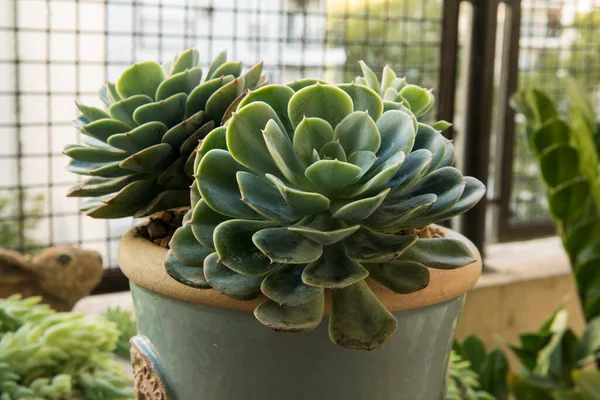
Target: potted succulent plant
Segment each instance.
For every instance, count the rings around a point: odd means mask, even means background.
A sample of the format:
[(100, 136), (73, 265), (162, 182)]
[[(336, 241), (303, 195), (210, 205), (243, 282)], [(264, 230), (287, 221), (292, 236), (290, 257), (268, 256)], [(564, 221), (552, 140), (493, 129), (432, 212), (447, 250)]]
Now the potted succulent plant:
[[(119, 248), (119, 264), (130, 280), (141, 334), (133, 340), (134, 366), (140, 398), (203, 399), (443, 399), (454, 328), (466, 293), (479, 277), (481, 265), (478, 252), (468, 240), (451, 230), (433, 224), (470, 210), (485, 193), (484, 185), (454, 169), (454, 146), (437, 130), (449, 125), (442, 121), (431, 126), (417, 120), (434, 106), (431, 92), (405, 82), (386, 66), (381, 82), (365, 64), (361, 64), (364, 76), (349, 84), (334, 85), (308, 78), (285, 85), (265, 85), (258, 66), (236, 79), (222, 57), (213, 62), (204, 84), (197, 78), (183, 89), (169, 90), (167, 99), (157, 93), (179, 74), (189, 74), (197, 64), (197, 52), (188, 50), (164, 74), (155, 63), (143, 63), (126, 70), (116, 84), (116, 92), (108, 101), (110, 108), (144, 92), (156, 111), (145, 113), (141, 105), (119, 131), (103, 130), (92, 144), (103, 154), (128, 152), (127, 158), (103, 159), (101, 167), (115, 172), (102, 182), (119, 181), (117, 194), (93, 191), (95, 180), (70, 193), (92, 197), (85, 209), (92, 217), (143, 216), (162, 210), (124, 237)], [(135, 140), (135, 148), (117, 144), (156, 123), (165, 125), (153, 142)], [(217, 79), (216, 89), (201, 106), (184, 111), (200, 89)], [(82, 132), (87, 135), (89, 125), (115, 123), (105, 116), (91, 123), (88, 109), (80, 107), (84, 114)], [(171, 155), (159, 163), (152, 151), (166, 143)], [(182, 118), (200, 114), (194, 128), (183, 128)], [(187, 100), (184, 106), (165, 108), (174, 95)], [(75, 158), (74, 163), (96, 164), (99, 159)], [(153, 168), (142, 171), (131, 167), (150, 164)], [(153, 189), (139, 190), (131, 185), (147, 185)], [(309, 332), (290, 336), (277, 332)], [(165, 211), (189, 203), (189, 208)]]

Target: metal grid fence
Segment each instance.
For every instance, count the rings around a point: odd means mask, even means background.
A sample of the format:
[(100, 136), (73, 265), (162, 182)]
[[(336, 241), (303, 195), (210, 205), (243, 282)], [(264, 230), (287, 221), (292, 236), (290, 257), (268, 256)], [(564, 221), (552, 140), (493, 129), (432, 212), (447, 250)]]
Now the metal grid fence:
[(68, 188), (78, 180), (64, 169), (67, 159), (61, 152), (65, 144), (78, 142), (80, 138), (70, 122), (76, 115), (73, 100), (101, 107), (95, 93), (103, 80), (115, 80), (123, 69), (135, 61), (149, 59), (164, 60), (191, 46), (198, 47), (206, 65), (217, 51), (226, 48), (231, 58), (242, 60), (246, 66), (264, 59), (268, 77), (273, 81), (284, 82), (307, 76), (321, 77), (333, 81), (350, 80), (359, 73), (357, 60), (366, 59), (376, 71), (388, 64), (414, 82), (429, 87), (437, 87), (441, 26), (442, 0), (390, 0), (380, 1), (328, 0), (8, 0), (0, 3), (0, 185), (0, 246), (30, 252), (53, 244), (68, 243), (100, 251), (108, 269), (116, 267), (115, 253), (119, 237), (136, 222), (129, 219), (107, 221), (88, 218), (77, 212), (78, 199), (64, 197)]

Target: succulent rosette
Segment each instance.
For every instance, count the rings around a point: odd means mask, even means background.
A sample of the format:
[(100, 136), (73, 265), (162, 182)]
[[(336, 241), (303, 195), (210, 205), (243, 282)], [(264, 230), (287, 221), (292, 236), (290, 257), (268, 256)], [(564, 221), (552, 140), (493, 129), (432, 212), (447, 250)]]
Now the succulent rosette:
[(385, 77), (381, 85), (342, 84), (335, 86), (308, 79), (285, 85), (269, 85), (250, 92), (240, 103), (225, 125), (210, 132), (197, 150), (194, 165), (195, 184), (192, 188), (192, 207), (172, 239), (165, 264), (170, 275), (181, 283), (198, 288), (213, 288), (239, 300), (255, 299), (262, 294), (266, 298), (255, 310), (256, 319), (276, 331), (305, 331), (315, 328), (323, 319), (326, 292), (331, 292), (329, 334), (334, 343), (352, 349), (375, 349), (396, 330), (397, 321), (372, 292), (365, 279), (370, 278), (397, 293), (411, 293), (425, 288), (429, 282), (429, 268), (452, 269), (474, 262), (473, 254), (463, 242), (447, 237), (420, 238), (415, 230), (459, 215), (474, 206), (485, 193), (485, 186), (474, 178), (465, 177), (453, 166), (455, 153), (452, 143), (433, 127), (417, 121), (414, 104), (425, 101), (416, 97), (410, 99), (410, 106), (387, 109), (380, 93), (390, 84)]
[(81, 114), (74, 123), (83, 136), (83, 144), (67, 146), (64, 153), (71, 158), (67, 170), (87, 177), (83, 181), (70, 189), (68, 196), (89, 198), (82, 203), (81, 210), (90, 216), (97, 218), (141, 217), (170, 208), (189, 205), (189, 187), (193, 180), (194, 151), (199, 142), (232, 111), (248, 89), (253, 89), (265, 83), (262, 74), (262, 63), (256, 65), (243, 75), (241, 62), (228, 61), (225, 51), (218, 54), (204, 76), (200, 63), (198, 49), (190, 49), (163, 65), (150, 61), (137, 63), (126, 69), (115, 83), (107, 82), (99, 94), (107, 109), (77, 104)]

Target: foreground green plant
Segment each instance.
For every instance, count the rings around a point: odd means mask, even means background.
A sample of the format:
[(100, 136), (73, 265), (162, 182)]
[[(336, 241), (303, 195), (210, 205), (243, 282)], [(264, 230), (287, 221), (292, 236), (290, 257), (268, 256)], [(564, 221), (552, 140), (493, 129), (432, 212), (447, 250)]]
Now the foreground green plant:
[(445, 399), (448, 400), (496, 400), (497, 398), (481, 389), (480, 378), (478, 374), (473, 370), (469, 361), (464, 359), (454, 351), (452, 351), (450, 357), (448, 384), (447, 393)]
[(228, 62), (225, 51), (218, 54), (204, 76), (200, 65), (198, 49), (190, 49), (163, 65), (150, 61), (137, 63), (126, 69), (115, 83), (108, 82), (100, 91), (100, 97), (108, 110), (77, 104), (81, 114), (74, 123), (83, 135), (83, 145), (70, 145), (63, 152), (72, 159), (68, 166), (69, 171), (89, 177), (69, 190), (69, 196), (90, 198), (83, 202), (81, 210), (90, 216), (97, 218), (141, 217), (166, 209), (189, 205), (189, 187), (192, 182), (194, 151), (198, 144), (231, 111), (230, 106), (243, 97), (245, 91), (264, 84), (261, 62), (242, 75), (242, 62)]
[(135, 317), (132, 312), (116, 307), (114, 308), (109, 308), (104, 315), (106, 319), (115, 323), (120, 333), (116, 348), (114, 352), (121, 357), (127, 359), (131, 359), (130, 348), (130, 339), (138, 333), (137, 321), (136, 323)]
[(599, 161), (600, 129), (592, 102), (573, 80), (570, 86), (570, 105), (568, 119), (561, 118), (554, 102), (547, 94), (534, 89), (518, 93), (513, 98), (514, 107), (527, 118), (527, 135), (528, 143), (537, 160), (542, 179), (547, 187), (549, 208), (571, 263), (585, 317), (589, 321), (600, 315), (600, 242), (600, 200)]
[(0, 400), (45, 400), (84, 399), (88, 400), (129, 399), (133, 397), (130, 380), (124, 374), (111, 352), (115, 348), (119, 333), (114, 324), (102, 318), (73, 313), (58, 313), (52, 310), (48, 306), (39, 304), (40, 298), (21, 299), (18, 295), (5, 299), (0, 299)]
[(183, 225), (173, 236), (166, 262), (168, 273), (183, 284), (199, 288), (214, 288), (236, 299), (249, 300), (264, 294), (268, 299), (256, 308), (255, 315), (260, 322), (278, 331), (305, 331), (315, 328), (323, 318), (325, 289), (332, 292), (329, 332), (333, 343), (352, 349), (375, 349), (396, 330), (397, 321), (378, 300), (364, 280), (369, 276), (396, 293), (411, 293), (425, 288), (429, 282), (429, 268), (453, 269), (475, 262), (471, 250), (461, 241), (445, 237), (419, 238), (416, 229), (459, 215), (473, 207), (485, 193), (485, 187), (474, 178), (464, 177), (454, 166), (454, 147), (437, 129), (417, 121), (417, 116), (431, 108), (431, 95), (425, 90), (411, 90), (410, 108), (387, 109), (379, 93), (385, 93), (393, 81), (385, 77), (380, 85), (372, 72), (363, 64), (370, 85), (353, 84), (331, 85), (309, 79), (294, 82), (288, 85), (270, 85), (250, 92), (240, 103), (225, 125), (208, 134), (197, 151), (194, 167), (195, 184), (192, 188), (192, 208), (185, 216)]

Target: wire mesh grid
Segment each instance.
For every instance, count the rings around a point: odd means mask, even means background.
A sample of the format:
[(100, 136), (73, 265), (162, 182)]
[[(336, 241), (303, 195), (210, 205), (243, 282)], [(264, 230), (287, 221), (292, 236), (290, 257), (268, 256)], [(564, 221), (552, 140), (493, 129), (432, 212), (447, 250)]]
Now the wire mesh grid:
[[(558, 101), (560, 110), (564, 113), (567, 107), (567, 82), (564, 78), (568, 75), (577, 79), (587, 92), (594, 96), (597, 104), (600, 98), (600, 2), (596, 0), (522, 0), (522, 13), (519, 66), (519, 84), (521, 88), (530, 87), (541, 88)], [(510, 202), (510, 222), (523, 224), (548, 219), (547, 204), (545, 190), (539, 180), (539, 174), (533, 157), (526, 146), (525, 137), (525, 125), (522, 116), (518, 116), (514, 148), (513, 181)]]
[(148, 59), (165, 60), (188, 47), (199, 47), (204, 65), (208, 65), (214, 54), (226, 47), (231, 58), (241, 60), (248, 65), (264, 60), (268, 79), (284, 83), (307, 75), (337, 82), (354, 78), (360, 72), (357, 61), (365, 58), (377, 72), (387, 63), (410, 81), (432, 88), (437, 87), (441, 25), (442, 0), (139, 0), (7, 0), (0, 4), (0, 207), (0, 246), (30, 252), (54, 244), (67, 243), (97, 250), (102, 254), (107, 268), (116, 268), (115, 252), (120, 236), (136, 222), (131, 219), (105, 221), (88, 218), (77, 211), (78, 199), (64, 197), (67, 191), (78, 179), (64, 169), (68, 159), (61, 153), (65, 144), (79, 142), (79, 136), (70, 121), (76, 116), (74, 101), (101, 107), (96, 95), (99, 85), (105, 80), (115, 80), (123, 69), (135, 61)]

